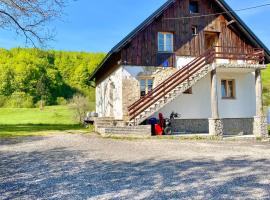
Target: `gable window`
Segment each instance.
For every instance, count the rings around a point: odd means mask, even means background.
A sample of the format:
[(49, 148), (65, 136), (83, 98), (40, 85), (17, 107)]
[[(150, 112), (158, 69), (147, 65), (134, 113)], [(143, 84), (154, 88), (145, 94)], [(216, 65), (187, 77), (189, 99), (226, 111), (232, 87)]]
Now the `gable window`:
[(140, 80), (140, 93), (141, 97), (145, 96), (147, 94), (151, 91), (152, 91), (153, 87), (153, 79), (151, 78), (144, 78)]
[(190, 1), (189, 6), (189, 10), (191, 14), (194, 14), (199, 13), (199, 5), (198, 1)]
[(158, 35), (158, 51), (161, 52), (173, 52), (173, 33), (163, 32), (159, 32)]
[(192, 34), (194, 35), (198, 35), (198, 33), (197, 26), (193, 25), (195, 26), (192, 26)]
[(234, 99), (235, 97), (235, 80), (221, 80), (221, 94), (223, 99)]

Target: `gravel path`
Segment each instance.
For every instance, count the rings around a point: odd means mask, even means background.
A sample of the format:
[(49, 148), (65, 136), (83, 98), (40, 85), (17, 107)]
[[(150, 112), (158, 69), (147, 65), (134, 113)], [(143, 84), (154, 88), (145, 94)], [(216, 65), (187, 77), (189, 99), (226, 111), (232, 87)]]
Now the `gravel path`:
[(0, 199), (135, 199), (266, 199), (270, 199), (270, 143), (219, 141), (188, 141), (166, 140), (134, 140), (136, 141), (104, 139), (97, 136), (75, 135), (58, 135), (47, 137), (40, 137), (8, 140), (0, 139)]

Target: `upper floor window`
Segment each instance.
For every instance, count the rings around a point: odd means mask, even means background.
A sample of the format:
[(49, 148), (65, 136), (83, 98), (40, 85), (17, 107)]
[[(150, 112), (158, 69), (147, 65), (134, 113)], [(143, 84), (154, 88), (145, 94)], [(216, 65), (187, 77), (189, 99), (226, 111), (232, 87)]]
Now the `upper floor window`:
[(199, 5), (198, 1), (190, 1), (189, 5), (189, 9), (191, 14), (199, 13)]
[(172, 33), (164, 32), (159, 32), (158, 35), (158, 51), (161, 52), (173, 52), (173, 35)]
[(221, 80), (221, 90), (222, 98), (225, 99), (234, 99), (235, 97), (235, 80)]

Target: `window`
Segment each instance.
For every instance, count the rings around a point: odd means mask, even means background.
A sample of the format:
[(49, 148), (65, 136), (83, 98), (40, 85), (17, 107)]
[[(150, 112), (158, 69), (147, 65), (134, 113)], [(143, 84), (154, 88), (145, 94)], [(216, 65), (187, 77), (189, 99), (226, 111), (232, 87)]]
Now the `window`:
[(198, 35), (198, 33), (197, 26), (192, 26), (192, 34), (194, 35)]
[(158, 35), (158, 51), (161, 52), (173, 52), (173, 34), (171, 33), (159, 32)]
[(192, 94), (192, 88), (187, 89), (184, 93), (183, 91), (183, 94)]
[(141, 79), (140, 82), (140, 95), (143, 96), (144, 96), (151, 91), (152, 91), (153, 87), (153, 79)]
[(194, 14), (199, 13), (199, 5), (197, 1), (190, 1), (189, 8), (191, 14)]
[(221, 90), (222, 98), (225, 99), (231, 99), (235, 98), (235, 80), (221, 80)]

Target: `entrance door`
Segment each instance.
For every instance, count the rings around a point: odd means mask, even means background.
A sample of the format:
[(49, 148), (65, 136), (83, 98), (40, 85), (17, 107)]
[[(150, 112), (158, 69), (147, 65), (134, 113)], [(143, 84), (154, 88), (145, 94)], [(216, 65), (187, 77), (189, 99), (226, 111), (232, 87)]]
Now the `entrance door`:
[(212, 32), (205, 32), (205, 50), (207, 50), (215, 46), (218, 46), (219, 34), (220, 33)]

